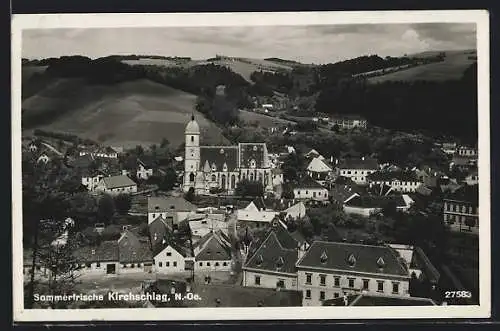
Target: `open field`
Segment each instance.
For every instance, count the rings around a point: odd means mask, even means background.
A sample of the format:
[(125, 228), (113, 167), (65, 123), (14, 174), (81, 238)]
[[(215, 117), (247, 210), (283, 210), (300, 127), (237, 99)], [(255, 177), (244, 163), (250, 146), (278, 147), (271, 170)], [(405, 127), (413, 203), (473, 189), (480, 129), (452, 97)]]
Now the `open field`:
[[(376, 83), (388, 81), (410, 81), (421, 80), (436, 81), (460, 79), (466, 69), (477, 60), (469, 58), (476, 55), (474, 54), (468, 54), (470, 51), (448, 51), (443, 62), (431, 63), (399, 71), (376, 77), (372, 77), (367, 80), (371, 83)], [(440, 52), (424, 52), (426, 53), (415, 54), (415, 56), (433, 56)]]
[(279, 118), (270, 116), (263, 114), (244, 110), (240, 110), (239, 115), (241, 120), (247, 123), (258, 122), (260, 127), (267, 128), (271, 127), (275, 127), (283, 125), (291, 125), (295, 124), (294, 122)]
[(64, 132), (95, 140), (107, 145), (120, 146), (127, 148), (142, 145), (159, 144), (163, 138), (168, 139), (173, 146), (177, 146), (184, 142), (184, 129), (192, 113), (194, 113), (202, 131), (202, 143), (226, 143), (225, 139), (215, 125), (194, 110), (196, 96), (146, 80), (131, 81), (114, 85), (89, 85), (79, 79), (60, 79), (36, 94), (23, 101), (23, 108), (25, 112), (42, 112), (52, 110), (60, 110), (61, 114), (48, 124), (35, 127), (50, 131)]

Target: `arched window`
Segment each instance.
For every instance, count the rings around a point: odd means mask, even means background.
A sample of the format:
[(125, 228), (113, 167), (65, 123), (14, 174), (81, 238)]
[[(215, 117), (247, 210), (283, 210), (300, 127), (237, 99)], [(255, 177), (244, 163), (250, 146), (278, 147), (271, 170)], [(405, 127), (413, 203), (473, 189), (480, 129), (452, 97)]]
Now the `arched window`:
[(190, 173), (189, 178), (189, 180), (190, 182), (194, 182), (195, 178), (195, 177), (194, 173)]
[(252, 172), (249, 177), (249, 180), (252, 181), (254, 180), (254, 175)]
[(232, 189), (236, 187), (236, 178), (234, 174), (231, 176), (231, 181), (230, 188), (232, 188)]
[(212, 180), (211, 178), (212, 182), (214, 182), (216, 181), (216, 176), (214, 173), (212, 176)]
[(259, 173), (258, 176), (258, 181), (261, 182), (263, 181), (262, 173)]
[(191, 136), (191, 142), (194, 142), (194, 136)]

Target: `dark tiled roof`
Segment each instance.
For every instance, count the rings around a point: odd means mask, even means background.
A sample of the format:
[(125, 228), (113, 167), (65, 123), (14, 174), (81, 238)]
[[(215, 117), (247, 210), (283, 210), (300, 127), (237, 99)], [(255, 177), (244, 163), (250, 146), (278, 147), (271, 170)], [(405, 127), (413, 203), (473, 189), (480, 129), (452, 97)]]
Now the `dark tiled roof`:
[(358, 169), (365, 170), (363, 169), (372, 170), (377, 170), (378, 168), (378, 163), (377, 159), (369, 158), (365, 158), (364, 160), (361, 158), (348, 158), (344, 160), (339, 164), (338, 168), (343, 169)]
[(308, 176), (304, 176), (295, 187), (296, 188), (324, 188), (324, 187), (310, 177)]
[[(346, 243), (333, 242), (315, 241), (298, 263), (298, 268), (305, 268), (309, 267), (334, 270), (340, 270), (378, 274), (387, 274), (405, 276), (409, 276), (406, 267), (400, 262), (398, 253), (389, 247), (383, 246), (376, 246)], [(382, 264), (383, 268), (379, 268)]]
[(389, 181), (396, 180), (408, 182), (409, 181), (418, 181), (414, 172), (396, 171), (378, 171), (373, 173), (372, 173), (367, 176), (367, 179), (373, 181)]
[(209, 233), (200, 239), (196, 245), (195, 250), (199, 250), (195, 257), (196, 261), (219, 260), (231, 260), (231, 248), (230, 239), (221, 231), (214, 231)]
[(273, 227), (263, 236), (252, 242), (248, 257), (244, 267), (275, 272), (295, 273), (295, 266), (298, 256), (297, 247), (306, 241), (300, 233), (291, 234), (287, 230), (280, 222), (273, 222)]
[(111, 189), (116, 188), (127, 187), (136, 185), (136, 183), (126, 175), (121, 175), (117, 176), (112, 176), (103, 178), (102, 181), (104, 181), (106, 188)]
[(352, 195), (357, 194), (361, 191), (356, 185), (349, 185), (335, 184), (335, 185), (329, 192), (329, 197), (335, 201), (339, 202), (340, 203), (344, 203), (344, 201), (352, 196)]
[(154, 168), (155, 162), (155, 161), (153, 158), (153, 157), (147, 155), (143, 155), (137, 158), (137, 160), (138, 164), (142, 164), (146, 169), (153, 168)]
[(239, 158), (240, 168), (250, 168), (251, 160), (255, 160), (256, 168), (264, 168), (265, 158), (265, 143), (240, 143), (238, 147), (239, 147), (239, 154), (240, 152)]
[(479, 192), (478, 185), (464, 185), (452, 193), (446, 195), (445, 199), (450, 200), (454, 200), (475, 203), (473, 204), (478, 204), (479, 196)]
[(193, 211), (197, 209), (197, 207), (182, 197), (167, 196), (169, 197), (148, 197), (148, 212), (154, 213), (173, 211), (177, 212), (180, 211)]
[(139, 238), (129, 231), (125, 231), (121, 237), (118, 241), (119, 247), (119, 259), (121, 263), (148, 262), (153, 260), (152, 252), (147, 238)]
[(438, 283), (440, 278), (440, 274), (438, 270), (434, 266), (424, 252), (420, 247), (416, 247), (414, 251), (413, 258), (410, 265), (416, 266), (422, 270), (428, 280), (432, 283)]
[(104, 241), (98, 246), (87, 246), (79, 247), (75, 252), (75, 258), (79, 261), (84, 263), (103, 262), (119, 262), (119, 246), (117, 241)]
[[(172, 237), (173, 233), (171, 228), (167, 224), (165, 220), (161, 215), (154, 220), (150, 223), (148, 225), (149, 232), (150, 236), (150, 240), (153, 247), (157, 248), (159, 244), (161, 244), (164, 238), (168, 238)], [(160, 252), (155, 250), (155, 255)]]
[(358, 196), (353, 198), (346, 203), (347, 206), (365, 208), (383, 208), (391, 204), (391, 203), (395, 203), (397, 207), (402, 207), (407, 206), (402, 196), (398, 195), (396, 196)]
[(215, 164), (217, 171), (222, 171), (224, 165), (226, 163), (228, 171), (233, 171), (238, 168), (238, 146), (200, 146), (200, 170), (204, 169), (206, 163), (208, 162), (209, 167), (212, 168), (212, 165)]

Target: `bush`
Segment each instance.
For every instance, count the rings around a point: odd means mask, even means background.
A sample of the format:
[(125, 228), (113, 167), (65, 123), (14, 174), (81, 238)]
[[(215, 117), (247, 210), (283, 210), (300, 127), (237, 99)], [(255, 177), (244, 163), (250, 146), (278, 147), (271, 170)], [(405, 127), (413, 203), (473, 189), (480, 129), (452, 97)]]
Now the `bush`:
[(131, 198), (129, 194), (120, 194), (116, 196), (115, 196), (113, 200), (114, 200), (114, 205), (116, 210), (120, 215), (124, 215), (127, 214), (131, 207)]

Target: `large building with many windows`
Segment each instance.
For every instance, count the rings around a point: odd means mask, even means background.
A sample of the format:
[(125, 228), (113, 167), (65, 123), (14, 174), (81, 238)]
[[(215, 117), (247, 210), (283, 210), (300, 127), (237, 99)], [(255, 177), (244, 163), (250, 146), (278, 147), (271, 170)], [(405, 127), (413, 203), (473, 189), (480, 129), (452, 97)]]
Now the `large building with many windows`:
[(365, 293), (377, 293), (383, 295), (409, 297), (409, 288), (410, 274), (407, 265), (395, 250), (387, 246), (376, 246), (336, 242), (315, 241), (304, 255), (296, 264), (298, 275), (297, 280), (298, 290), (303, 292), (303, 306), (321, 306), (325, 300), (335, 299), (344, 296)]
[(479, 208), (478, 204), (479, 196), (478, 185), (465, 185), (454, 192), (447, 195), (444, 199), (443, 211), (444, 221), (451, 231), (461, 232), (465, 232), (473, 234), (478, 234), (479, 228), (479, 211), (478, 213)]
[(238, 182), (242, 180), (259, 181), (267, 191), (272, 190), (273, 186), (271, 168), (271, 163), (268, 156), (267, 148), (265, 143), (240, 143), (235, 146), (200, 146), (200, 128), (193, 115), (191, 120), (187, 125), (185, 131), (185, 161), (183, 187), (184, 193), (193, 188), (196, 194), (206, 194), (214, 192), (233, 194)]

